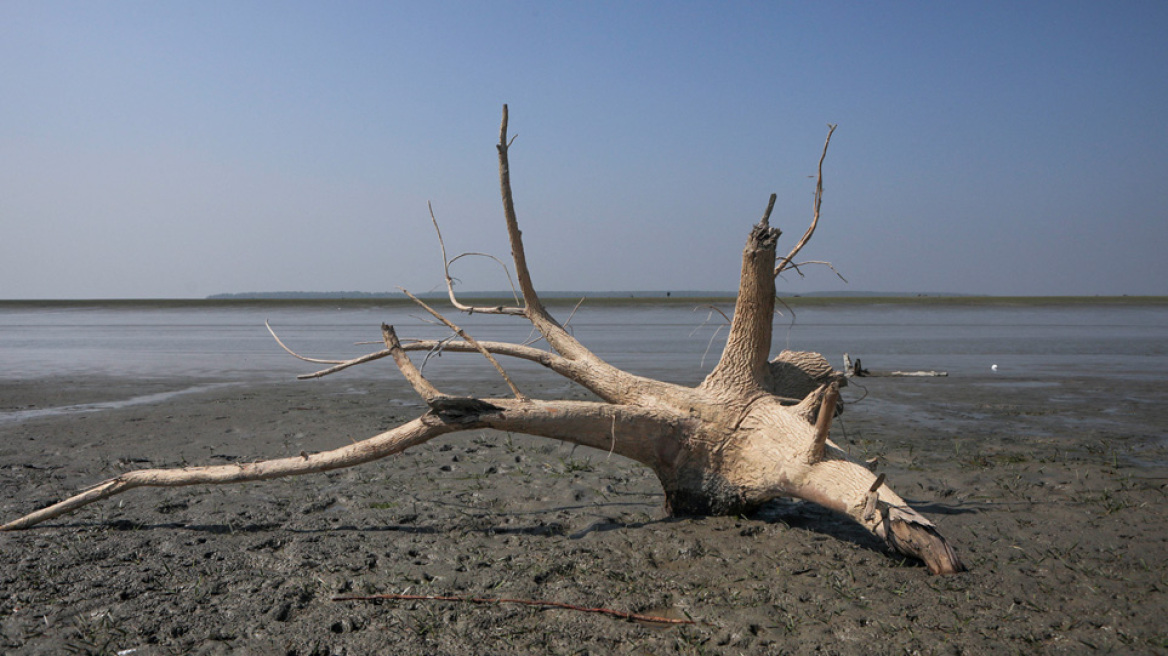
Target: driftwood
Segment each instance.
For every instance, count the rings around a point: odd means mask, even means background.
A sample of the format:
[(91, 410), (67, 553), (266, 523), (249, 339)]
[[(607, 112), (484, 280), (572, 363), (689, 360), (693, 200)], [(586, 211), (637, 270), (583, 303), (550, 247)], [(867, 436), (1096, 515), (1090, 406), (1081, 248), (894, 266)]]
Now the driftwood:
[[(482, 353), (498, 367), (513, 392), (512, 398), (462, 398), (443, 394), (422, 375), (406, 353), (439, 347), (435, 341), (401, 342), (392, 327), (383, 327), (385, 349), (351, 361), (323, 362), (332, 366), (313, 375), (318, 376), (389, 356), (430, 408), (425, 414), (376, 436), (331, 451), (252, 463), (131, 471), (101, 483), (77, 495), (0, 527), (4, 530), (22, 529), (132, 488), (240, 482), (327, 471), (386, 457), (443, 435), (467, 430), (492, 429), (542, 436), (619, 454), (653, 469), (664, 489), (667, 511), (673, 515), (744, 514), (779, 496), (809, 500), (850, 518), (884, 541), (892, 551), (924, 561), (931, 573), (955, 573), (964, 567), (930, 521), (912, 508), (864, 464), (853, 461), (828, 437), (845, 376), (833, 370), (819, 354), (785, 352), (768, 362), (776, 298), (775, 277), (783, 270), (796, 267), (793, 259), (812, 236), (820, 214), (823, 160), (832, 136), (830, 130), (821, 156), (811, 225), (795, 247), (780, 260), (776, 249), (780, 232), (768, 223), (776, 199), (773, 194), (761, 219), (750, 231), (743, 253), (740, 286), (725, 348), (715, 369), (695, 388), (635, 376), (610, 364), (586, 348), (550, 315), (538, 297), (527, 265), (512, 194), (509, 163), (508, 114), (505, 106), (497, 146), (503, 211), (522, 302), (512, 307), (474, 307), (454, 302), (463, 311), (525, 317), (549, 345), (550, 351), (523, 344), (476, 341), (440, 314), (427, 308), (461, 337), (440, 343), (445, 352)], [(526, 397), (506, 375), (494, 356), (514, 357), (535, 362), (593, 392), (600, 401), (539, 400)]]
[(844, 353), (845, 370), (846, 377), (947, 377), (949, 373), (942, 371), (872, 371), (862, 367), (861, 361), (858, 357), (853, 364), (849, 355)]

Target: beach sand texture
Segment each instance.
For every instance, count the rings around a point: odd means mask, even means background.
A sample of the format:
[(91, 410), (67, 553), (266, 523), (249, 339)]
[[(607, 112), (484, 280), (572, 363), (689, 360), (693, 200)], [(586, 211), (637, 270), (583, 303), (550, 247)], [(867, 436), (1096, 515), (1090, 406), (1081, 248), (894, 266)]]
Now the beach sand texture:
[[(27, 531), (0, 534), (0, 652), (11, 654), (112, 653), (130, 654), (593, 654), (1168, 653), (1168, 453), (1165, 385), (1098, 379), (998, 379), (988, 375), (927, 379), (867, 379), (844, 390), (851, 403), (832, 438), (864, 458), (876, 457), (896, 489), (940, 526), (971, 570), (958, 576), (934, 577), (889, 555), (866, 533), (808, 504), (776, 501), (755, 517), (666, 518), (658, 483), (649, 471), (617, 456), (537, 438), (486, 432), (453, 434), (386, 460), (332, 473), (240, 485), (132, 491)], [(0, 410), (16, 418), (0, 424), (0, 519), (11, 520), (128, 469), (249, 461), (328, 449), (376, 433), (419, 414), (424, 409), (404, 384), (339, 378), (297, 383), (255, 383), (210, 387), (132, 405), (86, 406), (179, 390), (183, 383), (163, 380), (49, 379), (0, 384)], [(383, 593), (526, 598), (694, 619), (697, 624), (663, 627), (561, 609), (429, 601), (333, 602), (337, 595)]]

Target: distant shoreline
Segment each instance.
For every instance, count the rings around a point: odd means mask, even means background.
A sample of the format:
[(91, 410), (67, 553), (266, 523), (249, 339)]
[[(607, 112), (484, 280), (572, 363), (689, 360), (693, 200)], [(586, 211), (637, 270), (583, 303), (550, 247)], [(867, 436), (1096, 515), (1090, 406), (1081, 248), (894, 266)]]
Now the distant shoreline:
[[(820, 307), (837, 305), (858, 306), (870, 305), (993, 306), (1037, 307), (1042, 306), (1168, 306), (1168, 296), (972, 296), (926, 295), (866, 296), (802, 295), (779, 297), (781, 303), (794, 307)], [(145, 299), (0, 299), (0, 309), (36, 308), (113, 307), (132, 308), (286, 306), (347, 307), (352, 308), (412, 305), (412, 300), (394, 296), (265, 298), (239, 296), (228, 298)], [(687, 295), (657, 295), (582, 294), (573, 296), (559, 295), (540, 296), (544, 303), (550, 306), (572, 306), (584, 299), (585, 306), (678, 305), (734, 304), (733, 294)], [(490, 307), (515, 304), (514, 298), (474, 296), (460, 297), (467, 304)], [(454, 309), (445, 296), (425, 298), (429, 303), (443, 309)]]

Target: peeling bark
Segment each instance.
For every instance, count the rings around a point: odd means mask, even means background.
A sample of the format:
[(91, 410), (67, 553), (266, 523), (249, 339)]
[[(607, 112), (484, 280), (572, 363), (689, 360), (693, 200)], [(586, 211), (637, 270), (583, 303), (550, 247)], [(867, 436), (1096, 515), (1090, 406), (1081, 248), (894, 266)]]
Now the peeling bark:
[[(322, 376), (389, 355), (430, 409), (426, 414), (380, 435), (328, 452), (247, 464), (127, 472), (63, 501), (1, 526), (0, 530), (22, 529), (136, 487), (162, 487), (254, 481), (347, 467), (382, 458), (448, 433), (485, 428), (542, 436), (619, 454), (649, 467), (660, 479), (669, 513), (691, 515), (746, 513), (779, 496), (794, 497), (814, 502), (850, 518), (880, 538), (896, 553), (922, 560), (933, 574), (951, 574), (965, 569), (955, 553), (930, 522), (910, 507), (863, 463), (854, 462), (830, 440), (831, 423), (839, 408), (839, 389), (847, 380), (818, 354), (785, 351), (769, 362), (775, 301), (774, 280), (815, 232), (822, 194), (822, 166), (831, 132), (823, 149), (812, 223), (794, 249), (780, 261), (775, 254), (781, 231), (768, 225), (776, 197), (772, 195), (762, 219), (750, 232), (743, 253), (740, 286), (727, 344), (717, 365), (699, 386), (692, 388), (632, 375), (604, 361), (568, 333), (548, 312), (538, 297), (527, 265), (510, 182), (508, 115), (505, 106), (497, 148), (504, 217), (522, 299), (521, 308), (474, 308), (458, 302), (447, 272), (448, 291), (456, 309), (525, 316), (548, 343), (550, 352), (521, 344), (476, 341), (439, 313), (426, 307), (462, 338), (442, 346), (448, 352), (479, 353), (494, 363), (514, 393), (514, 399), (462, 398), (441, 393), (411, 362), (407, 352), (435, 348), (435, 342), (400, 342), (392, 326), (382, 326), (386, 349), (349, 361), (313, 361), (333, 366), (309, 376)], [(602, 402), (532, 400), (521, 393), (494, 356), (513, 357), (536, 362), (594, 392)]]

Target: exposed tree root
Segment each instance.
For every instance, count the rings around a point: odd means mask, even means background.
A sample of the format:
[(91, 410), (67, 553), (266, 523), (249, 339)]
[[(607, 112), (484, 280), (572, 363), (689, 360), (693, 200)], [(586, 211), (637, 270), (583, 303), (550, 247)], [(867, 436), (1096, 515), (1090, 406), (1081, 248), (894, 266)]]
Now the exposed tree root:
[[(786, 352), (769, 361), (776, 296), (774, 281), (813, 235), (819, 219), (822, 196), (822, 168), (832, 131), (820, 158), (813, 219), (800, 241), (782, 261), (775, 254), (781, 232), (768, 224), (775, 200), (772, 195), (761, 220), (751, 229), (743, 251), (739, 290), (726, 344), (718, 364), (698, 387), (687, 387), (633, 375), (610, 364), (585, 347), (548, 313), (536, 292), (527, 265), (510, 185), (508, 114), (505, 106), (497, 148), (502, 202), (522, 304), (516, 307), (476, 308), (458, 302), (442, 244), (448, 291), (453, 305), (468, 311), (524, 316), (551, 348), (545, 351), (526, 344), (480, 342), (416, 297), (411, 297), (451, 329), (458, 338), (440, 343), (447, 352), (477, 352), (491, 361), (512, 391), (513, 399), (466, 398), (445, 394), (424, 377), (406, 353), (440, 346), (436, 342), (401, 343), (392, 326), (381, 327), (386, 349), (349, 361), (308, 360), (332, 366), (310, 376), (322, 376), (389, 355), (430, 409), (426, 414), (388, 432), (327, 452), (245, 464), (127, 472), (56, 504), (1, 526), (0, 530), (22, 529), (133, 488), (245, 482), (338, 469), (381, 458), (452, 432), (486, 428), (548, 437), (623, 455), (652, 469), (663, 486), (669, 511), (676, 514), (726, 514), (747, 512), (780, 495), (806, 499), (848, 516), (880, 538), (894, 551), (923, 561), (933, 574), (952, 574), (965, 569), (954, 551), (928, 520), (913, 510), (863, 463), (854, 462), (829, 439), (832, 421), (839, 410), (839, 387), (847, 381), (818, 354)], [(593, 392), (601, 402), (532, 400), (523, 394), (494, 356), (498, 355), (534, 361)]]

